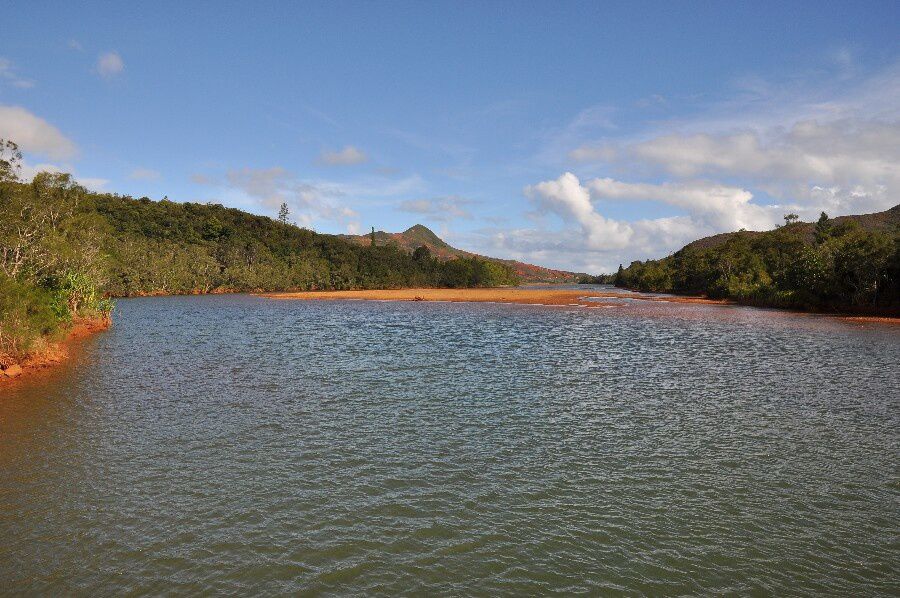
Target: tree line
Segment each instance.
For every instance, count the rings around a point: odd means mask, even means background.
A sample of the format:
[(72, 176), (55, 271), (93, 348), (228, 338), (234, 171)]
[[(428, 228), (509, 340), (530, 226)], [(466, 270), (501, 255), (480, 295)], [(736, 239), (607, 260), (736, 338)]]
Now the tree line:
[(0, 364), (24, 353), (38, 339), (56, 332), (77, 317), (104, 317), (113, 307), (109, 298), (140, 295), (293, 290), (331, 290), (418, 287), (487, 287), (519, 284), (518, 277), (509, 266), (476, 258), (460, 258), (448, 261), (435, 259), (425, 246), (411, 253), (391, 244), (363, 246), (332, 235), (321, 234), (289, 223), (284, 208), (277, 220), (214, 204), (180, 203), (89, 192), (68, 174), (41, 172), (30, 182), (19, 181), (21, 155), (13, 142), (0, 140)]
[(800, 222), (794, 214), (787, 215), (783, 226), (767, 232), (741, 231), (727, 235), (715, 242), (691, 244), (664, 259), (632, 262), (626, 269), (620, 266), (617, 273), (599, 277), (587, 282), (604, 282), (639, 291), (705, 295), (711, 298), (726, 299), (750, 305), (801, 309), (815, 311), (827, 310), (896, 315), (900, 308), (900, 205), (874, 219), (868, 216), (831, 219), (823, 212), (815, 224)]

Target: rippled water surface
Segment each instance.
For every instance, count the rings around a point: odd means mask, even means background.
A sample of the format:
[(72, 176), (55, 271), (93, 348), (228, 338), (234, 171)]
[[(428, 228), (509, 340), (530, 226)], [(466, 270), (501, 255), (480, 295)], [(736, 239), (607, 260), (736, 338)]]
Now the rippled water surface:
[(900, 371), (900, 328), (746, 308), (630, 302), (614, 308), (560, 308), (483, 304), (276, 301), (250, 296), (216, 296), (120, 300), (113, 329), (89, 339), (70, 363), (25, 385), (0, 388), (0, 593), (53, 594), (190, 593), (495, 594), (567, 593), (885, 595), (900, 594)]

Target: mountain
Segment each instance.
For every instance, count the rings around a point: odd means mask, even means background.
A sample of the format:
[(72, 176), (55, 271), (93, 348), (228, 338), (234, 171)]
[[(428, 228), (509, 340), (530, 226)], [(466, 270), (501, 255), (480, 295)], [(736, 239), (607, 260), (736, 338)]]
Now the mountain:
[[(505, 265), (513, 269), (523, 282), (532, 283), (575, 283), (581, 275), (571, 272), (552, 269), (517, 261), (484, 256), (450, 246), (427, 227), (421, 224), (417, 224), (400, 233), (390, 233), (382, 231), (374, 231), (375, 245), (394, 245), (410, 253), (419, 247), (424, 246), (428, 248), (432, 256), (442, 261), (448, 261), (459, 258), (477, 258)], [(370, 246), (372, 242), (372, 233), (364, 235), (338, 235), (341, 237), (364, 246)]]

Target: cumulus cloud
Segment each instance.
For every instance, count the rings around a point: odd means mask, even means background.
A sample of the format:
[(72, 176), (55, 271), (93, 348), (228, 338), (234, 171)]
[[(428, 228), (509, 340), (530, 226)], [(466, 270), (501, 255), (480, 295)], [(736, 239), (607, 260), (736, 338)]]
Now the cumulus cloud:
[[(900, 62), (864, 78), (852, 65), (852, 57), (844, 53), (836, 57), (837, 72), (778, 82), (755, 77), (741, 78), (725, 99), (700, 106), (699, 117), (648, 121), (647, 126), (624, 137), (569, 124), (558, 138), (552, 139), (543, 155), (546, 164), (560, 163), (560, 155), (602, 176), (582, 181), (570, 173), (525, 188), (539, 215), (556, 215), (564, 222), (561, 230), (547, 230), (545, 217), (536, 228), (492, 234), (492, 244), (520, 258), (551, 256), (558, 265), (605, 264), (610, 267), (636, 259), (661, 257), (698, 237), (743, 228), (755, 230), (772, 229), (789, 211), (811, 221), (823, 210), (832, 216), (885, 210), (896, 204), (900, 195)], [(610, 219), (609, 212), (637, 214), (630, 202), (641, 202), (641, 209), (677, 215), (664, 218)], [(597, 122), (579, 117), (572, 123)], [(577, 134), (583, 129), (595, 137)], [(559, 139), (570, 143), (561, 149)]]
[(368, 156), (361, 150), (351, 145), (347, 145), (343, 149), (336, 151), (325, 151), (320, 155), (319, 160), (322, 164), (333, 166), (340, 166), (355, 165), (363, 163), (368, 160)]
[(28, 89), (34, 87), (35, 83), (33, 80), (27, 79), (19, 76), (13, 64), (10, 60), (0, 56), (0, 81), (20, 89)]
[(109, 79), (121, 74), (124, 70), (125, 66), (123, 59), (118, 53), (113, 51), (99, 55), (96, 65), (96, 71), (103, 77)]
[(472, 215), (468, 208), (473, 205), (474, 201), (455, 195), (424, 199), (417, 199), (402, 201), (399, 205), (399, 209), (406, 212), (423, 215), (434, 221), (446, 222), (456, 219), (472, 219)]
[[(699, 237), (742, 228), (757, 229), (771, 229), (783, 216), (784, 206), (763, 206), (752, 203), (753, 195), (745, 189), (706, 181), (696, 181), (658, 184), (620, 181), (610, 178), (595, 178), (583, 182), (574, 174), (567, 172), (556, 179), (541, 182), (525, 188), (525, 194), (537, 207), (540, 213), (559, 216), (564, 227), (556, 231), (539, 228), (493, 232), (487, 242), (494, 250), (519, 259), (542, 262), (589, 272), (611, 271), (620, 263), (628, 263), (632, 260), (665, 255)], [(626, 221), (605, 216), (598, 208), (607, 201), (654, 201), (679, 208), (686, 213), (682, 215)]]
[(140, 180), (149, 181), (161, 179), (161, 174), (155, 170), (144, 168), (136, 168), (129, 173), (129, 178), (136, 180)]
[(525, 192), (528, 197), (536, 201), (544, 207), (565, 219), (577, 222), (587, 236), (587, 245), (597, 249), (621, 249), (631, 242), (634, 232), (628, 224), (608, 219), (596, 212), (591, 202), (589, 190), (581, 184), (578, 178), (573, 173), (566, 173), (555, 180), (542, 182), (526, 188)]
[(76, 144), (51, 124), (21, 107), (0, 105), (0, 137), (16, 142), (23, 151), (42, 155), (54, 159), (67, 159), (76, 156), (78, 152)]

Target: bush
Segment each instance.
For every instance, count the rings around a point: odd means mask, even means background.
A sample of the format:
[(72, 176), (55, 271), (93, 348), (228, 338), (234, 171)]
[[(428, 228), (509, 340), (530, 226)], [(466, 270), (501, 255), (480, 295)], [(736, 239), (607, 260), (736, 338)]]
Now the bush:
[(36, 341), (42, 337), (52, 335), (59, 331), (65, 320), (61, 318), (54, 304), (54, 295), (49, 290), (11, 279), (0, 273), (0, 366), (16, 362), (26, 355)]

